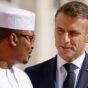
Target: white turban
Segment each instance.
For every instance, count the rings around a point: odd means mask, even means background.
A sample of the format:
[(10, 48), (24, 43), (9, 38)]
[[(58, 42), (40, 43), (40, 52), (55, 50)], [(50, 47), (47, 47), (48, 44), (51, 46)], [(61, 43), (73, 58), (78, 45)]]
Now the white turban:
[(1, 8), (0, 6), (0, 27), (13, 29), (20, 30), (34, 30), (35, 28), (35, 14), (33, 12), (21, 9), (8, 7), (3, 7)]

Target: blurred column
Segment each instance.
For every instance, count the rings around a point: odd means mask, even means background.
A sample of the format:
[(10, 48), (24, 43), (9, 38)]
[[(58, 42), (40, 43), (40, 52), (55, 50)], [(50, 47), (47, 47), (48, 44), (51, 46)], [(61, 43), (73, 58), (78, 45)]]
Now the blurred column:
[(36, 64), (44, 61), (49, 59), (55, 55), (56, 53), (54, 39), (54, 11), (53, 4), (53, 0), (37, 0), (36, 5), (36, 28), (35, 32), (36, 36), (35, 45), (34, 51), (32, 57), (32, 59), (30, 59), (29, 64), (29, 65), (34, 64)]

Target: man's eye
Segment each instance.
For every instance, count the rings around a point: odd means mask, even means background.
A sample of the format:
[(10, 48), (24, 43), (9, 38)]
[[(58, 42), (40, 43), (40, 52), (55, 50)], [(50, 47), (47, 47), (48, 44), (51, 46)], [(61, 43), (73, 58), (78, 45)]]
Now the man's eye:
[(58, 35), (59, 34), (63, 34), (65, 32), (61, 30), (57, 30)]
[(26, 38), (30, 40), (32, 38), (30, 36), (26, 36)]
[(34, 39), (34, 37), (32, 36), (26, 36), (26, 37), (29, 41), (33, 41)]
[(81, 33), (76, 33), (72, 32), (71, 34), (70, 32), (70, 36), (77, 36)]

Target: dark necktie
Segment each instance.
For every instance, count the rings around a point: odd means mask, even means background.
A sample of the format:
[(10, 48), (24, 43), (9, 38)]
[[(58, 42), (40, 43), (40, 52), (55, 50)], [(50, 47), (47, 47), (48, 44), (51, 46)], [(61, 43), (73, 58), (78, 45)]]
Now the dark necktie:
[(68, 63), (63, 65), (67, 72), (67, 75), (63, 84), (63, 88), (74, 88), (75, 80), (75, 74), (74, 70), (77, 69), (77, 65), (76, 67), (75, 65), (71, 63)]

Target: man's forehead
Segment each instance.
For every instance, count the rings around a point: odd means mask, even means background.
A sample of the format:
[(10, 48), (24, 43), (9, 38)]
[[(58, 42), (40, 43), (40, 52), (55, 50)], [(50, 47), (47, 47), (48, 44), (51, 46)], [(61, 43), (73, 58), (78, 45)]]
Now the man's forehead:
[(28, 30), (26, 31), (22, 31), (23, 34), (30, 35), (34, 35), (34, 31)]

